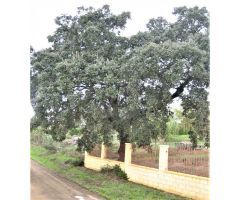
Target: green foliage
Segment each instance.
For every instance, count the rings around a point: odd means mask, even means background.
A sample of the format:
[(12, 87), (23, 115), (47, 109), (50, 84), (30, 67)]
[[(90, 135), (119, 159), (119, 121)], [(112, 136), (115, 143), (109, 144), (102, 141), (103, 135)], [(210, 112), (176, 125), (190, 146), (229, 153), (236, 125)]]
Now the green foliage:
[[(209, 117), (209, 102), (207, 101), (208, 95), (208, 94), (205, 90), (197, 88), (196, 88), (192, 90), (191, 91), (191, 96), (185, 97), (184, 98), (183, 106), (184, 110), (184, 115), (188, 118), (192, 120), (192, 131), (194, 132), (193, 136), (189, 135), (194, 138), (192, 139), (195, 143), (195, 140), (202, 139), (200, 140), (204, 139), (205, 141), (205, 145), (209, 145)], [(198, 91), (201, 90), (201, 92)]]
[(77, 145), (67, 144), (60, 143), (60, 145), (59, 152), (64, 153), (62, 154), (75, 157), (79, 157), (81, 156), (81, 152), (76, 151), (77, 147)]
[(191, 120), (184, 116), (181, 110), (176, 110), (175, 108), (173, 116), (170, 117), (168, 122), (167, 123), (167, 135), (187, 135), (188, 133), (191, 129), (192, 128), (192, 124)]
[(175, 98), (181, 98), (185, 116), (191, 120), (192, 127), (198, 136), (208, 141), (209, 135), (209, 108), (207, 99), (209, 83), (209, 16), (206, 8), (188, 8), (184, 7), (176, 8), (173, 13), (178, 19), (172, 23), (160, 17), (149, 21), (146, 32), (140, 32), (129, 39), (121, 36), (120, 33), (130, 17), (130, 13), (126, 12), (116, 15), (110, 12), (110, 7), (106, 5), (99, 9), (79, 7), (77, 15), (73, 16), (62, 15), (55, 20), (57, 28), (53, 35), (47, 37), (52, 47), (36, 52), (31, 49), (31, 100), (35, 113), (33, 125), (41, 125), (56, 140), (61, 141), (65, 139), (68, 130), (81, 127), (81, 137), (78, 143), (78, 149), (91, 151), (97, 143), (110, 144), (113, 138), (113, 134), (117, 132), (120, 142), (136, 142), (139, 146), (148, 144), (159, 137), (166, 137), (167, 122), (171, 114), (169, 106)]
[(82, 132), (81, 128), (77, 127), (78, 128), (71, 128), (67, 133), (69, 136), (80, 135), (82, 134)]
[(46, 134), (44, 129), (42, 127), (38, 127), (34, 129), (31, 132), (31, 142), (35, 144), (42, 145), (48, 145), (54, 143), (54, 141), (51, 135)]
[(80, 158), (76, 159), (70, 159), (66, 161), (65, 160), (65, 164), (69, 164), (75, 166), (84, 166), (84, 159), (83, 158)]
[(190, 139), (188, 133), (185, 135), (167, 135), (166, 140), (164, 141), (173, 143), (185, 141), (190, 141)]
[[(209, 147), (209, 135), (206, 134), (209, 134), (208, 128), (204, 128), (204, 130), (200, 131), (196, 128), (202, 128), (196, 123), (196, 119), (195, 119), (191, 116), (199, 116), (202, 114), (201, 113), (190, 115), (191, 114), (189, 111), (188, 115), (187, 115), (181, 112), (183, 111), (178, 110), (174, 110), (174, 115), (172, 116), (167, 124), (167, 131), (168, 133), (166, 138), (166, 142), (176, 142), (187, 141), (190, 139), (191, 143), (192, 141), (193, 148), (197, 148), (198, 143), (204, 141), (204, 146)], [(208, 126), (208, 124), (205, 125)], [(192, 118), (187, 118), (190, 117)]]
[(80, 140), (77, 141), (78, 146), (77, 150), (81, 152), (86, 151), (90, 152), (96, 145), (101, 143), (101, 141), (99, 139), (99, 133), (95, 131), (93, 131), (91, 132), (86, 129), (83, 131), (85, 131), (83, 135)]
[(113, 168), (113, 170), (116, 175), (117, 176), (122, 179), (127, 180), (129, 179), (126, 173), (121, 169), (119, 165), (115, 165)]
[(204, 142), (205, 147), (209, 148), (210, 146), (210, 140), (209, 131), (205, 137), (205, 144)]
[(116, 165), (113, 167), (107, 165), (107, 166), (101, 168), (100, 172), (106, 174), (107, 174), (109, 175), (114, 174), (119, 178), (124, 180), (128, 180), (128, 177), (126, 173), (121, 169), (119, 165)]
[(173, 135), (178, 134), (179, 130), (177, 129), (179, 129), (178, 124), (174, 119), (170, 118), (169, 122), (167, 122), (167, 135)]
[(192, 148), (195, 149), (197, 147), (198, 141), (197, 135), (196, 132), (195, 132), (191, 130), (190, 132), (189, 130), (189, 137), (192, 144)]
[(70, 144), (64, 142), (60, 142), (56, 141), (52, 138), (52, 135), (46, 133), (45, 129), (41, 127), (37, 127), (31, 131), (31, 144), (32, 144), (44, 147), (53, 153), (60, 152), (66, 155), (79, 157), (80, 155), (80, 153), (75, 150), (77, 149), (76, 145)]
[(40, 127), (38, 127), (34, 129), (31, 132), (31, 143), (34, 144), (40, 145), (44, 147), (48, 150), (52, 152), (53, 153), (55, 153), (57, 151), (58, 147), (57, 142), (53, 140), (52, 136), (48, 134), (46, 134), (44, 129)]
[(56, 153), (57, 152), (57, 148), (58, 147), (54, 146), (54, 144), (46, 144), (42, 146), (51, 152), (54, 153)]
[(106, 166), (101, 168), (100, 172), (103, 173), (108, 174), (112, 172), (113, 170), (113, 168), (111, 166), (107, 165)]

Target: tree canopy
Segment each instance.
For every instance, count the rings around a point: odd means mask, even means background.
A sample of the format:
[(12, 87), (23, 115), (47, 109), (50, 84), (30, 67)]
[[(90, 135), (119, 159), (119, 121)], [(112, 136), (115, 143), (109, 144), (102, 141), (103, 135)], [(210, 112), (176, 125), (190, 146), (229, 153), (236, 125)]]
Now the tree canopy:
[(149, 21), (147, 25), (148, 30), (144, 32), (139, 32), (129, 38), (121, 36), (121, 32), (125, 27), (130, 16), (130, 12), (124, 12), (118, 15), (111, 14), (110, 7), (106, 5), (99, 9), (79, 7), (76, 16), (64, 15), (57, 17), (55, 21), (58, 26), (53, 35), (48, 36), (51, 47), (36, 52), (31, 48), (31, 99), (35, 114), (32, 123), (32, 127), (40, 125), (46, 129), (56, 140), (63, 140), (68, 129), (82, 126), (82, 136), (78, 143), (79, 149), (91, 151), (97, 143), (111, 144), (113, 136), (116, 133), (120, 142), (119, 154), (120, 160), (124, 160), (124, 142), (134, 142), (141, 146), (149, 144), (153, 138), (164, 137), (166, 132), (166, 124), (171, 114), (170, 105), (176, 97), (181, 99), (184, 115), (192, 120), (193, 133), (204, 139), (209, 146), (209, 107), (208, 103), (209, 73), (209, 15), (207, 9), (195, 7), (191, 8), (183, 7), (175, 8), (173, 14), (177, 16), (177, 20), (172, 23), (161, 17)]

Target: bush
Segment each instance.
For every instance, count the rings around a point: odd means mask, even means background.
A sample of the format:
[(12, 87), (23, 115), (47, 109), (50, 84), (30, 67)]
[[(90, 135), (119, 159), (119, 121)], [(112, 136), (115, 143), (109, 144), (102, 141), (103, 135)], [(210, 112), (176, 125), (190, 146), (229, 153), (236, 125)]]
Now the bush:
[(113, 168), (114, 173), (120, 178), (126, 180), (128, 180), (128, 177), (126, 173), (121, 169), (119, 165), (115, 165)]
[(117, 176), (119, 178), (124, 180), (128, 180), (129, 179), (126, 173), (121, 169), (119, 165), (114, 165), (116, 166), (112, 167), (108, 165), (105, 167), (101, 168), (100, 172), (106, 174), (113, 174)]
[(82, 154), (77, 151), (76, 150), (77, 146), (76, 148), (76, 145), (66, 144), (61, 143), (60, 145), (59, 152), (60, 152), (70, 157), (80, 157)]
[(70, 159), (66, 161), (65, 160), (65, 164), (69, 164), (75, 166), (84, 166), (84, 159), (82, 158), (79, 158), (75, 159)]
[(106, 166), (101, 168), (100, 172), (105, 174), (109, 174), (109, 173), (113, 172), (113, 168), (111, 166), (107, 165)]
[(39, 127), (38, 127), (31, 131), (31, 143), (34, 144), (39, 145), (44, 147), (48, 150), (52, 152), (56, 152), (58, 150), (60, 143), (55, 141), (54, 140), (51, 135), (47, 134), (46, 133), (43, 128)]
[(70, 139), (71, 137), (72, 136), (77, 135), (81, 135), (82, 131), (80, 128), (73, 128), (69, 130), (68, 130), (67, 134)]
[(42, 145), (49, 145), (53, 143), (54, 143), (54, 141), (51, 135), (45, 133), (43, 128), (39, 127), (35, 129), (31, 132), (31, 142), (35, 144)]
[(52, 144), (44, 144), (43, 147), (50, 151), (52, 153), (56, 153), (57, 152), (57, 148), (58, 147), (54, 146), (53, 142)]

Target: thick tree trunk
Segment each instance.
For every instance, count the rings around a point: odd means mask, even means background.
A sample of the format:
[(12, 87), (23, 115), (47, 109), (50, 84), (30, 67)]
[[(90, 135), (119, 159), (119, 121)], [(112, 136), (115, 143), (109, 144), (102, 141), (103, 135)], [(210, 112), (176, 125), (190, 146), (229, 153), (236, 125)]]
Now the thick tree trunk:
[(119, 156), (118, 161), (120, 161), (124, 162), (125, 154), (125, 142), (120, 142), (120, 144), (118, 152)]
[(125, 144), (127, 141), (127, 137), (122, 137), (120, 140), (120, 145), (118, 151), (119, 156), (118, 161), (120, 161), (124, 162), (125, 154)]

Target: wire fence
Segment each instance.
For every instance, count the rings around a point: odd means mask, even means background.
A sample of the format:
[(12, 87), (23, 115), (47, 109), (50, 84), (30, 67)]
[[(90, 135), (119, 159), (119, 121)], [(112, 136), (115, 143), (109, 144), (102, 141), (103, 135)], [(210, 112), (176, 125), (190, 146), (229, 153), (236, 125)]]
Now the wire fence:
[[(209, 177), (209, 149), (200, 148), (193, 150), (189, 145), (184, 146), (180, 146), (170, 147), (168, 151), (168, 170), (178, 172), (195, 175), (200, 176)], [(143, 166), (154, 168), (159, 168), (159, 146), (149, 146), (138, 148), (133, 145), (132, 159), (132, 163)], [(107, 149), (107, 159), (118, 160), (118, 146), (114, 146)], [(101, 145), (97, 145), (94, 149), (90, 154), (94, 156), (100, 157), (101, 153)]]
[[(201, 148), (193, 150), (191, 147), (187, 146), (179, 146), (175, 147), (170, 147), (168, 153), (168, 170), (178, 172), (195, 175), (200, 176), (209, 177), (209, 150), (207, 149)], [(132, 163), (140, 165), (154, 168), (158, 168), (159, 166), (159, 148), (157, 147), (153, 148), (147, 147), (143, 148), (137, 148), (133, 151), (132, 156)]]
[(116, 160), (120, 159), (119, 158), (118, 150), (119, 146), (119, 144), (115, 144), (107, 148), (107, 159)]
[(185, 173), (195, 175), (207, 177), (209, 177), (209, 150), (207, 149), (194, 149), (183, 147), (178, 147), (176, 148), (169, 148), (168, 155), (168, 170), (173, 171)]
[(90, 153), (91, 156), (100, 157), (101, 157), (101, 145), (96, 145), (92, 151)]
[(155, 148), (148, 146), (144, 147), (138, 148), (133, 148), (132, 157), (132, 163), (135, 164), (144, 166), (148, 167), (157, 168), (159, 167), (159, 147), (155, 147)]

